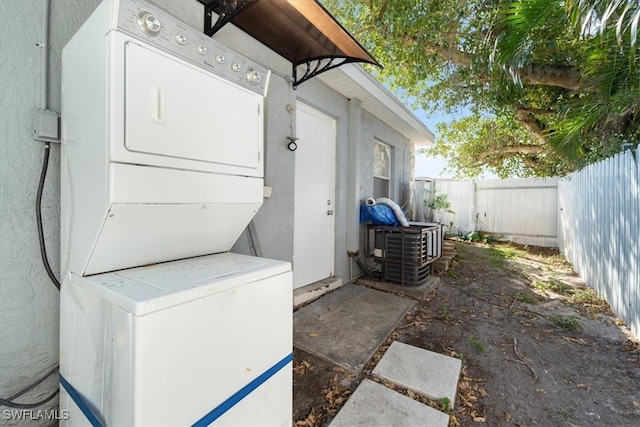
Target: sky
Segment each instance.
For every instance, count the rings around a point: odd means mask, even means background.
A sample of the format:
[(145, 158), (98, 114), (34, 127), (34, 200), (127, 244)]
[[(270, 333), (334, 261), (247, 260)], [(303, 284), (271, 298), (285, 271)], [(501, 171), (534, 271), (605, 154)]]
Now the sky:
[[(453, 178), (453, 172), (447, 170), (448, 164), (446, 160), (439, 156), (435, 157), (429, 157), (416, 151), (415, 174), (416, 178), (426, 177), (433, 178)], [(438, 139), (438, 134), (436, 128), (436, 123), (447, 123), (471, 114), (467, 109), (462, 108), (458, 114), (430, 114), (423, 110), (414, 110), (413, 112), (417, 118), (425, 124), (435, 135), (436, 142)], [(499, 177), (492, 173), (485, 173), (479, 178), (490, 179), (496, 179)]]
[[(446, 172), (447, 162), (439, 156), (435, 158), (427, 156), (416, 151), (415, 174), (416, 178), (422, 177), (439, 178), (452, 178), (453, 176), (451, 172)], [(423, 110), (415, 110), (414, 113), (436, 136), (436, 141), (438, 137), (436, 129), (436, 124), (440, 122), (448, 122), (454, 119), (454, 117), (449, 115), (435, 114), (429, 114)]]
[[(448, 163), (445, 159), (439, 156), (433, 157), (420, 153), (416, 149), (415, 156), (415, 178), (454, 178), (454, 172), (449, 170)], [(400, 94), (396, 93), (394, 95), (410, 109), (416, 117), (434, 133), (436, 142), (438, 141), (438, 133), (436, 127), (437, 123), (448, 123), (473, 114), (467, 107), (458, 107), (458, 112), (451, 114), (437, 113), (430, 113), (422, 109), (413, 109), (411, 106), (411, 99), (408, 100)], [(477, 178), (484, 179), (498, 179), (497, 175), (493, 173), (485, 173)], [(382, 82), (386, 89), (393, 93), (393, 91), (386, 82)]]

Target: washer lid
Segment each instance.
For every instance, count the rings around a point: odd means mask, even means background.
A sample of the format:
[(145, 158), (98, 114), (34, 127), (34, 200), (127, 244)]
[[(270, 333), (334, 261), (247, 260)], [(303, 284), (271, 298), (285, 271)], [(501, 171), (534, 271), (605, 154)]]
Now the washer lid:
[(290, 271), (292, 266), (287, 262), (232, 253), (222, 253), (124, 270), (85, 277), (71, 277), (76, 284), (96, 294), (134, 315), (139, 316), (147, 314), (210, 295), (222, 292)]
[(196, 263), (192, 260), (184, 260), (159, 264), (149, 267), (145, 267), (123, 270), (114, 274), (121, 276), (151, 287), (163, 292), (170, 291), (177, 291), (215, 282), (231, 277), (238, 276), (265, 266), (264, 260), (257, 258), (239, 258), (232, 254), (224, 253), (216, 256), (199, 258)]

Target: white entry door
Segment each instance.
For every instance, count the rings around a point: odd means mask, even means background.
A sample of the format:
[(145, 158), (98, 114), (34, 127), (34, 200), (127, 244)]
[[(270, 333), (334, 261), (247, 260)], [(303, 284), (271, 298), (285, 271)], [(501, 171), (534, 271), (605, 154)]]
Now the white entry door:
[(335, 158), (336, 128), (335, 120), (306, 105), (298, 103), (296, 114), (296, 123), (297, 149), (295, 153), (294, 227), (293, 264), (293, 279), (294, 289), (332, 276), (334, 271), (334, 238)]

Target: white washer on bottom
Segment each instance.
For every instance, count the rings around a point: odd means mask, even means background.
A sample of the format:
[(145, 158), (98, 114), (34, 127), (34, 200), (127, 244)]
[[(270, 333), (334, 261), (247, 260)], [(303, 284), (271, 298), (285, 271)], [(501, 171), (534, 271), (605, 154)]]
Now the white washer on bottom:
[(61, 292), (60, 380), (61, 386), (60, 410), (68, 410), (68, 418), (60, 425), (133, 425), (137, 426), (184, 425), (291, 425), (292, 407), (292, 277), (290, 263), (230, 253), (222, 253), (85, 277), (72, 276), (64, 280)]

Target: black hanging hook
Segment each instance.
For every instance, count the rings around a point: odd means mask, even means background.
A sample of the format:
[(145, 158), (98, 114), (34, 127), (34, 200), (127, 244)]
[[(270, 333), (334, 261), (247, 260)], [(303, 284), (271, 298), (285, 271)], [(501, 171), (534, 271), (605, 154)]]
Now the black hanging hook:
[(288, 149), (293, 152), (294, 150), (295, 152), (297, 148), (297, 144), (295, 141), (299, 140), (298, 139), (297, 137), (289, 136), (286, 138), (290, 141), (288, 145)]

